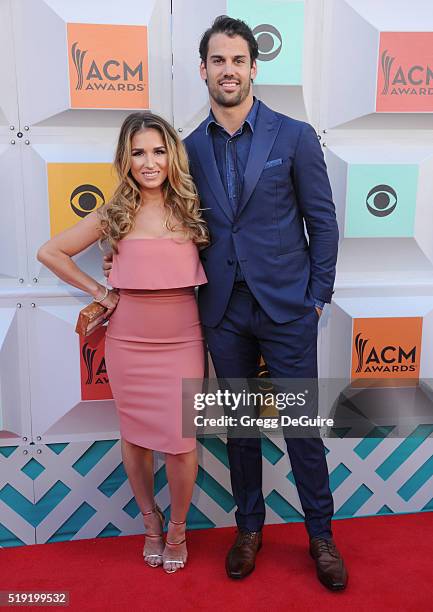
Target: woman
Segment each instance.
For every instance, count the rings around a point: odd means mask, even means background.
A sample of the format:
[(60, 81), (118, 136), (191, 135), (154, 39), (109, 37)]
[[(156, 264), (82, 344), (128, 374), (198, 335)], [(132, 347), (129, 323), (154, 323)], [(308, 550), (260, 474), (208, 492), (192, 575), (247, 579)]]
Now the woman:
[[(120, 183), (108, 203), (41, 247), (38, 252), (38, 259), (64, 281), (88, 293), (107, 308), (109, 320), (105, 349), (107, 370), (120, 421), (122, 458), (135, 498), (142, 513), (146, 532), (143, 557), (152, 568), (162, 565), (169, 574), (184, 566), (187, 556), (185, 538), (186, 518), (197, 473), (195, 439), (182, 437), (181, 404), (181, 378), (202, 378), (204, 374), (204, 351), (194, 287), (207, 282), (196, 248), (208, 245), (207, 229), (200, 215), (198, 196), (190, 176), (185, 150), (172, 127), (163, 119), (151, 113), (133, 113), (126, 118), (121, 128), (114, 164)], [(109, 290), (78, 268), (71, 258), (98, 240), (107, 242), (114, 252), (110, 283), (115, 289)], [(164, 516), (154, 501), (153, 478), (153, 450), (165, 452), (167, 477), (171, 499), (171, 512), (166, 543), (163, 539)]]

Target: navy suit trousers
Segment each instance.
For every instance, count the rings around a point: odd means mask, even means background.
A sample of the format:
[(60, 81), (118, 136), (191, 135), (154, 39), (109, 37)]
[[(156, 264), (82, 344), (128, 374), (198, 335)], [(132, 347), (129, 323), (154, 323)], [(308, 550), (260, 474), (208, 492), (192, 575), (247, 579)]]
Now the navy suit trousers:
[[(305, 315), (289, 323), (277, 324), (265, 314), (246, 284), (235, 284), (225, 315), (217, 327), (204, 327), (207, 343), (218, 378), (253, 378), (257, 376), (260, 354), (264, 356), (271, 378), (317, 378), (317, 332), (318, 316), (314, 307)], [(323, 442), (321, 438), (299, 438), (287, 437), (286, 443), (293, 473), (305, 518), (305, 524), (310, 537), (332, 537), (331, 520), (333, 513), (333, 503)], [(265, 505), (262, 490), (262, 458), (260, 438), (228, 438), (227, 445), (230, 466), (232, 490), (237, 507), (236, 516), (237, 525), (241, 530), (258, 531), (263, 527), (265, 516)]]

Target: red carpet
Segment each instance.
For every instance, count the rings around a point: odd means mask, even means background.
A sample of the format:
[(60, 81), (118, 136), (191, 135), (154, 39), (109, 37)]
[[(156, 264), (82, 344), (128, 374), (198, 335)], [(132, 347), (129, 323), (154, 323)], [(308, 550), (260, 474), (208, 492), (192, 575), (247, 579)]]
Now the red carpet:
[(376, 610), (413, 611), (431, 610), (433, 605), (433, 513), (344, 520), (334, 521), (334, 536), (345, 558), (350, 577), (346, 592), (330, 593), (316, 580), (313, 562), (307, 553), (307, 536), (302, 524), (265, 526), (264, 545), (259, 555), (255, 572), (244, 581), (232, 581), (226, 577), (224, 567), (225, 554), (233, 538), (234, 528), (188, 532), (190, 559), (186, 568), (174, 575), (166, 575), (161, 568), (151, 569), (141, 561), (142, 536), (134, 536), (77, 541), (6, 549), (1, 550), (0, 590), (68, 590), (70, 594), (69, 610), (109, 610), (182, 612), (192, 610), (217, 611), (236, 610), (241, 612), (258, 611), (316, 610), (322, 612), (334, 612), (338, 609), (359, 612)]

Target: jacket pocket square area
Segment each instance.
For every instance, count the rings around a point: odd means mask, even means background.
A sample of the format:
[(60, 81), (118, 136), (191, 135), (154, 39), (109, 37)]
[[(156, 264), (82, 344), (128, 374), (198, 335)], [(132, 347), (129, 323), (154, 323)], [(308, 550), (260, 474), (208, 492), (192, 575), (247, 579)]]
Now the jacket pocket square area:
[(265, 164), (264, 169), (266, 169), (280, 165), (284, 162), (283, 161), (281, 158), (277, 158), (279, 159), (270, 160)]

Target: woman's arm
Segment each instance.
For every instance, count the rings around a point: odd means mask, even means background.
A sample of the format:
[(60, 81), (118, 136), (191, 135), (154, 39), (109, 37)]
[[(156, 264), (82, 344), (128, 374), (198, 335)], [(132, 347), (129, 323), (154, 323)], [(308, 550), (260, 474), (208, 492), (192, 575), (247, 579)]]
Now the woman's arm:
[[(63, 281), (89, 294), (94, 298), (99, 299), (104, 295), (105, 289), (102, 285), (79, 268), (71, 258), (78, 254), (97, 241), (101, 235), (98, 214), (95, 210), (72, 227), (55, 236), (39, 248), (36, 258)], [(117, 293), (110, 291), (108, 296), (103, 301), (103, 305), (112, 310), (117, 303)]]

